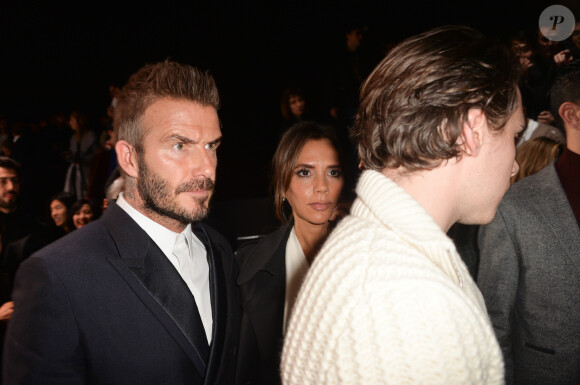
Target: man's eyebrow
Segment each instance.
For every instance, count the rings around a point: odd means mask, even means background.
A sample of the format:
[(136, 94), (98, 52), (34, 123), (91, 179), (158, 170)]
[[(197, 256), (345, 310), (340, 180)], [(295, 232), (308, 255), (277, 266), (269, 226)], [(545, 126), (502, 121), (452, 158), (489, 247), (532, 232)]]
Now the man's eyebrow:
[(182, 136), (178, 134), (174, 134), (169, 137), (169, 139), (175, 139), (181, 141), (179, 142), (187, 143), (187, 144), (191, 143), (195, 144), (196, 142), (193, 140), (189, 138)]
[[(171, 140), (177, 140), (186, 144), (195, 144), (200, 143), (192, 139), (183, 136), (178, 134), (176, 134), (169, 136), (170, 141)], [(216, 139), (210, 142), (207, 143), (209, 144), (217, 144), (221, 142), (223, 137), (224, 136), (221, 136)]]
[(209, 144), (217, 144), (222, 142), (223, 138), (223, 136), (221, 136), (216, 139), (208, 143)]

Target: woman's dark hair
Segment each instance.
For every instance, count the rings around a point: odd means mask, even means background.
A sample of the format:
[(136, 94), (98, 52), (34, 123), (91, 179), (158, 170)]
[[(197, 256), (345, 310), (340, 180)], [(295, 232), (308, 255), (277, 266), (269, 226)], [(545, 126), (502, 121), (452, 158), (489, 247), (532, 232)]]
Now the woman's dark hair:
[(96, 204), (91, 200), (87, 199), (81, 199), (74, 202), (71, 206), (68, 215), (70, 222), (74, 228), (73, 220), (73, 216), (81, 209), (83, 205), (87, 204), (90, 206), (93, 213), (93, 221), (99, 218), (102, 211), (100, 206)]
[(75, 197), (72, 193), (66, 192), (61, 192), (52, 196), (50, 199), (49, 203), (51, 203), (55, 200), (57, 200), (63, 203), (68, 208), (66, 209), (70, 209), (76, 198)]
[(85, 133), (89, 131), (89, 124), (87, 115), (82, 111), (78, 110), (73, 110), (70, 115), (76, 119), (78, 125), (78, 129), (74, 134), (78, 142), (80, 142), (85, 134)]
[[(70, 214), (72, 206), (77, 198), (71, 193), (67, 192), (61, 192), (52, 196), (49, 200), (49, 215), (50, 213), (50, 205), (55, 201), (61, 202), (65, 206), (67, 210), (67, 215), (65, 220), (64, 229), (66, 232), (73, 228), (72, 221), (69, 219), (72, 218)], [(52, 221), (51, 219), (51, 223), (55, 223)]]
[(329, 140), (337, 152), (339, 157), (340, 163), (343, 168), (343, 175), (349, 175), (344, 169), (347, 165), (336, 133), (333, 127), (312, 122), (301, 122), (292, 126), (285, 132), (280, 141), (272, 160), (272, 187), (277, 218), (284, 223), (289, 223), (289, 216), (285, 216), (285, 204), (283, 198), (285, 193), (289, 187), (292, 177), (295, 164), (305, 144), (311, 140), (316, 140), (325, 139)]

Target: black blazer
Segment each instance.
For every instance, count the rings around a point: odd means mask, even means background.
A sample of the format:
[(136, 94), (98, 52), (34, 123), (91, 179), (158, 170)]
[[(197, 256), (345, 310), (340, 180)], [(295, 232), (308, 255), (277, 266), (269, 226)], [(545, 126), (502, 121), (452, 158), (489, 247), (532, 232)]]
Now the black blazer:
[(266, 236), (257, 242), (245, 245), (238, 250), (235, 257), (240, 267), (238, 282), (241, 291), (243, 312), (240, 335), (240, 349), (238, 357), (238, 371), (237, 384), (281, 384), (280, 371), (279, 371), (283, 337), (283, 325), (286, 283), (285, 256), (285, 250), (292, 226), (285, 226)]
[(8, 327), (4, 351), (3, 384), (140, 384), (231, 384), (234, 379), (240, 315), (239, 295), (234, 282), (237, 272), (229, 245), (218, 233), (202, 223), (194, 223), (194, 232), (206, 247), (208, 256), (213, 319), (213, 338), (209, 347), (193, 296), (177, 271), (150, 237), (117, 204), (111, 204), (101, 218), (53, 243), (28, 258), (19, 268), (13, 293), (15, 311)]

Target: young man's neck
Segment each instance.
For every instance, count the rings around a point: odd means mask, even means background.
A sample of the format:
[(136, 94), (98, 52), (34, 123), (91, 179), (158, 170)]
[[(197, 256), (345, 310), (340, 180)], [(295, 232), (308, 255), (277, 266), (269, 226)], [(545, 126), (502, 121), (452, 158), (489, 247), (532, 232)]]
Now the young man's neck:
[(382, 173), (402, 188), (414, 198), (427, 212), (441, 229), (446, 233), (456, 220), (453, 207), (455, 189), (454, 189), (451, 169), (445, 166), (440, 166), (430, 170), (423, 170), (411, 172), (401, 168), (393, 169), (384, 169)]

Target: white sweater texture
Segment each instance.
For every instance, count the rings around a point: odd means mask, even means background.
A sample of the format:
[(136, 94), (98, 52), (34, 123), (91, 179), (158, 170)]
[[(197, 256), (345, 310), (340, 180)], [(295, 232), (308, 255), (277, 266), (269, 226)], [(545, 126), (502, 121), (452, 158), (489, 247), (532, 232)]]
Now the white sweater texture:
[(284, 343), (281, 368), (283, 385), (333, 384), (503, 384), (503, 360), (481, 295), (451, 241), (422, 207), (403, 189), (386, 177), (376, 171), (364, 171), (359, 180), (356, 199), (349, 215), (341, 221), (325, 243), (308, 273), (293, 310)]

